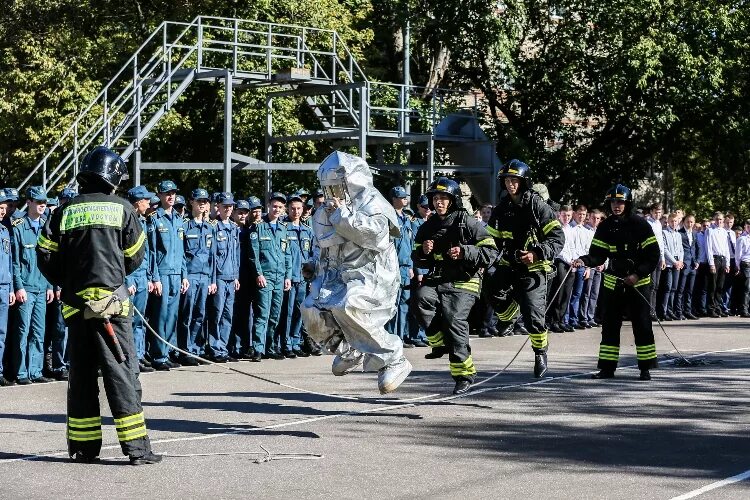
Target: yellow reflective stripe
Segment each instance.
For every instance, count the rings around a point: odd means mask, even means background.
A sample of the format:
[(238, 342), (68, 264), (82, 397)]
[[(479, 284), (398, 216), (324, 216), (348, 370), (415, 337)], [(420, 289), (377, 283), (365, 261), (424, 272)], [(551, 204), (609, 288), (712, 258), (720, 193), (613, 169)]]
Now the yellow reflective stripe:
[(655, 344), (651, 344), (647, 345), (641, 346), (636, 346), (637, 354), (637, 360), (644, 360), (653, 359), (657, 357)]
[(531, 341), (532, 347), (539, 349), (546, 348), (548, 345), (548, 331), (545, 330), (544, 332), (536, 333), (529, 333), (529, 338)]
[(443, 260), (443, 258), (442, 254), (433, 254), (434, 256), (434, 260), (441, 261)]
[(514, 319), (520, 308), (517, 302), (513, 301), (511, 303), (505, 311), (501, 313), (496, 313), (496, 315), (500, 321), (508, 322)]
[(540, 271), (551, 272), (552, 270), (551, 263), (546, 260), (544, 261), (536, 262), (528, 266), (528, 271)]
[(62, 308), (62, 314), (64, 319), (66, 319), (72, 316), (78, 312), (79, 312), (79, 309), (73, 307), (63, 303)]
[(97, 300), (112, 295), (112, 291), (103, 288), (95, 287), (90, 287), (75, 293), (78, 296), (88, 300)]
[(115, 425), (119, 427), (126, 427), (135, 423), (140, 423), (145, 421), (143, 412), (138, 413), (124, 417), (114, 419)]
[(67, 438), (72, 441), (87, 441), (102, 440), (102, 433), (101, 429), (94, 431), (75, 431), (68, 428), (67, 434)]
[(433, 336), (427, 335), (428, 346), (432, 347), (437, 347), (444, 346), (444, 335), (442, 331), (437, 331)]
[(100, 226), (121, 227), (124, 219), (124, 206), (118, 203), (106, 202), (91, 202), (87, 203), (80, 203), (65, 207), (63, 213), (60, 229), (63, 232), (83, 227), (92, 226)]
[(499, 237), (506, 239), (513, 239), (513, 235), (511, 231), (501, 231), (500, 234), (501, 236)]
[(604, 345), (600, 345), (599, 355), (599, 359), (614, 361), (619, 361), (619, 346)]
[(143, 246), (146, 240), (145, 232), (142, 230), (136, 242), (130, 247), (126, 248), (123, 252), (125, 257), (133, 257)]
[(599, 247), (608, 250), (610, 249), (610, 246), (604, 242), (596, 238), (595, 237), (592, 241), (591, 245)]
[(468, 291), (474, 293), (479, 293), (480, 289), (480, 282), (478, 278), (473, 278), (468, 281), (459, 281), (453, 282), (453, 286), (458, 289)]
[(510, 264), (505, 258), (501, 258), (500, 261), (500, 265), (505, 266), (510, 266)]
[(562, 227), (560, 222), (557, 220), (552, 220), (543, 227), (542, 232), (546, 235), (556, 227)]
[(416, 250), (422, 247), (422, 243), (414, 243), (413, 246), (412, 250)]
[(487, 232), (492, 236), (497, 238), (501, 238), (502, 236), (501, 232), (492, 227), (488, 225), (486, 228)]
[(147, 428), (143, 425), (133, 429), (126, 431), (118, 431), (117, 433), (119, 441), (128, 441), (140, 438), (147, 436)]
[(471, 355), (465, 361), (456, 363), (452, 362), (451, 361), (450, 365), (451, 376), (468, 376), (476, 374), (476, 369)]
[(476, 246), (478, 247), (482, 247), (486, 246), (490, 247), (497, 248), (494, 239), (490, 238), (487, 238), (477, 242)]
[(657, 240), (655, 235), (648, 238), (641, 243), (641, 247), (644, 248), (649, 245), (652, 244), (657, 243)]
[(96, 417), (80, 418), (68, 417), (68, 425), (75, 427), (88, 427), (97, 425), (101, 425), (101, 415)]
[(46, 249), (52, 252), (59, 252), (59, 244), (45, 237), (44, 235), (40, 234), (37, 241), (37, 245), (42, 248)]
[(649, 276), (645, 276), (647, 277), (643, 278), (637, 282), (636, 282), (635, 286), (638, 287), (650, 284), (651, 282), (651, 277)]

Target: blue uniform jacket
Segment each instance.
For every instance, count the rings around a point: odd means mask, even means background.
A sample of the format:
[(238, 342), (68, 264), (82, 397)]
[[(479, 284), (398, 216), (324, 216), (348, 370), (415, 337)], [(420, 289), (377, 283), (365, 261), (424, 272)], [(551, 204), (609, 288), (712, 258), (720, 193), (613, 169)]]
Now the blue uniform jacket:
[(215, 227), (213, 223), (207, 220), (199, 223), (192, 218), (186, 218), (184, 225), (184, 242), (185, 262), (186, 270), (188, 275), (194, 274), (208, 275), (211, 284), (216, 282), (216, 270), (215, 247), (214, 243), (215, 235)]
[(291, 281), (294, 283), (299, 283), (303, 281), (301, 270), (302, 264), (306, 262), (312, 257), (313, 247), (313, 234), (311, 228), (302, 222), (298, 227), (287, 221), (287, 239), (289, 248), (291, 263)]
[(222, 221), (217, 221), (215, 226), (216, 234), (215, 242), (216, 250), (216, 259), (217, 279), (224, 280), (232, 280), (239, 279), (240, 251), (240, 228), (235, 222), (230, 220), (226, 223)]
[(36, 249), (38, 236), (46, 221), (43, 216), (39, 220), (40, 225), (38, 230), (33, 229), (27, 215), (13, 221), (13, 231), (11, 240), (13, 271), (13, 285), (15, 290), (24, 289), (28, 292), (41, 292), (53, 288), (41, 272), (37, 264), (37, 256)]
[(401, 282), (402, 286), (410, 284), (409, 271), (413, 266), (413, 262), (411, 256), (415, 233), (413, 224), (409, 216), (405, 214), (397, 215), (399, 222), (401, 234), (399, 237), (394, 239), (394, 243), (400, 268)]
[[(128, 288), (135, 285), (139, 289), (146, 286), (148, 281), (154, 281), (151, 267), (152, 261), (148, 245), (144, 245), (144, 258), (140, 266), (134, 271), (126, 277), (125, 283)], [(143, 216), (139, 216), (139, 221), (144, 232), (147, 233), (146, 220)]]
[(10, 291), (14, 292), (13, 279), (13, 266), (11, 236), (10, 232), (4, 225), (0, 225), (0, 285), (10, 285)]
[(265, 215), (261, 222), (252, 225), (249, 234), (249, 246), (250, 276), (254, 280), (259, 276), (263, 275), (269, 284), (273, 283), (275, 287), (282, 287), (284, 279), (291, 279), (291, 258), (287, 241), (287, 227), (285, 223), (277, 220), (277, 230), (273, 229)]
[(184, 256), (184, 219), (174, 211), (169, 215), (160, 207), (148, 217), (147, 222), (149, 251), (152, 262), (151, 267), (153, 274), (153, 281), (161, 281), (161, 275), (180, 275), (183, 280), (187, 274)]

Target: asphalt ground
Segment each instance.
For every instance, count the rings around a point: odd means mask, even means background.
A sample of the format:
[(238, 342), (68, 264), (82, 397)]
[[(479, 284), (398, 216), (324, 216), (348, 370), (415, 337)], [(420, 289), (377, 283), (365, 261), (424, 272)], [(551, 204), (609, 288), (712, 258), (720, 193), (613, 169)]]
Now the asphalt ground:
[[(121, 455), (111, 418), (105, 416), (103, 462), (91, 465), (70, 463), (65, 442), (65, 382), (0, 389), (0, 498), (361, 498), (658, 499), (683, 498), (750, 499), (750, 321), (736, 318), (664, 323), (669, 335), (685, 355), (709, 364), (679, 368), (662, 356), (675, 351), (656, 324), (655, 333), (661, 364), (650, 382), (639, 382), (630, 324), (623, 327), (620, 367), (614, 380), (592, 381), (600, 337), (598, 329), (551, 335), (548, 378), (532, 379), (533, 354), (528, 344), (507, 371), (499, 374), (527, 337), (471, 339), (480, 382), (466, 397), (454, 398), (446, 359), (424, 360), (425, 348), (405, 350), (415, 369), (396, 394), (381, 397), (377, 391), (377, 374), (361, 372), (334, 378), (330, 373), (331, 356), (228, 365), (266, 378), (320, 394), (299, 391), (206, 365), (141, 375), (147, 424), (155, 451), (169, 455), (158, 465), (131, 467)], [(102, 390), (102, 413), (110, 415)]]

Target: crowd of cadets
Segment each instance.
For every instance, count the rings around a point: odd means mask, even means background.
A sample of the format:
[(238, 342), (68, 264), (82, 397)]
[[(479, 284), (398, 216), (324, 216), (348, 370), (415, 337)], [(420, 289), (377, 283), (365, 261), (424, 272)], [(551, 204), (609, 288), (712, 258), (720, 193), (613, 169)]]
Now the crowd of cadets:
[[(193, 189), (187, 201), (179, 195), (175, 182), (161, 181), (155, 194), (140, 185), (127, 191), (127, 198), (139, 215), (148, 240), (148, 254), (141, 267), (126, 278), (132, 302), (161, 338), (187, 352), (215, 362), (278, 360), (322, 354), (319, 346), (306, 334), (299, 311), (307, 286), (301, 275), (302, 265), (316, 249), (308, 221), (312, 212), (324, 202), (323, 192), (272, 193), (266, 213), (259, 198), (236, 199), (231, 192), (209, 194), (205, 189)], [(40, 229), (54, 208), (76, 195), (70, 188), (50, 199), (42, 187), (30, 187), (21, 199), (14, 188), (0, 189), (0, 375), (0, 385), (40, 383), (67, 379), (65, 307), (60, 301), (60, 290), (52, 287), (37, 269), (35, 248)], [(737, 315), (750, 318), (750, 219), (740, 227), (732, 214), (716, 212), (712, 219), (698, 219), (679, 210), (665, 216), (659, 203), (640, 213), (653, 228), (660, 250), (660, 263), (651, 277), (653, 319), (668, 321)], [(601, 308), (597, 308), (604, 267), (569, 269), (575, 260), (589, 252), (596, 227), (607, 217), (601, 210), (557, 205), (548, 201), (555, 209), (566, 239), (562, 251), (555, 257), (547, 294), (546, 328), (558, 333), (601, 326)], [(399, 185), (388, 192), (399, 219), (401, 234), (395, 241), (401, 275), (396, 313), (387, 328), (401, 338), (407, 348), (428, 346), (427, 337), (416, 315), (415, 292), (429, 272), (412, 262), (415, 235), (431, 214), (429, 199), (421, 195), (414, 214), (407, 191)], [(166, 370), (183, 365), (196, 366), (197, 359), (178, 352), (151, 334), (137, 312), (132, 323), (141, 371)], [(517, 311), (494, 311), (489, 300), (478, 300), (470, 316), (471, 333), (486, 337), (528, 334)], [(486, 225), (492, 213), (492, 205), (483, 205), (473, 215)]]

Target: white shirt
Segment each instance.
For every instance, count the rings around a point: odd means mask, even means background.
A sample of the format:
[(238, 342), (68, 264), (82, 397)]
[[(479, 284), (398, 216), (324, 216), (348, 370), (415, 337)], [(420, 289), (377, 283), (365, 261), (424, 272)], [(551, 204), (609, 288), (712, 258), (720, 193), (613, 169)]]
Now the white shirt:
[(733, 259), (735, 256), (735, 250), (737, 242), (737, 237), (735, 232), (731, 229), (726, 229), (728, 236), (728, 245), (730, 256)]
[(573, 227), (569, 224), (564, 224), (562, 228), (565, 235), (565, 240), (563, 248), (558, 257), (560, 259), (567, 264), (570, 265), (575, 258), (578, 258), (573, 256), (575, 251), (575, 244), (576, 234)]
[(729, 238), (726, 230), (722, 227), (717, 227), (712, 225), (707, 231), (706, 238), (706, 252), (709, 265), (713, 266), (714, 264), (713, 256), (723, 256), (726, 260), (728, 267), (730, 257), (728, 244)]
[(667, 267), (674, 267), (677, 261), (684, 261), (684, 250), (682, 246), (682, 239), (680, 233), (670, 227), (668, 227), (663, 230), (664, 245), (665, 246), (664, 255), (665, 262)]
[(660, 252), (660, 264), (664, 262), (664, 246), (662, 233), (663, 227), (659, 220), (655, 220), (650, 216), (646, 218), (646, 220), (652, 228), (658, 244)]
[(745, 232), (737, 239), (737, 243), (735, 251), (735, 260), (737, 268), (739, 268), (741, 262), (750, 263), (750, 234)]

